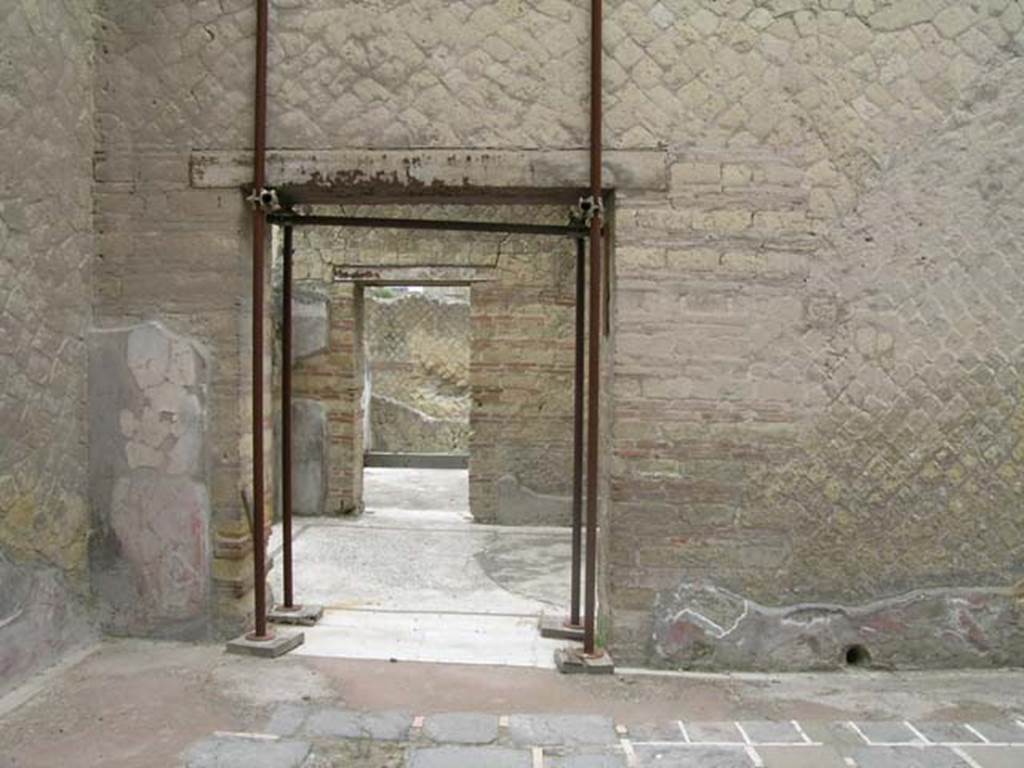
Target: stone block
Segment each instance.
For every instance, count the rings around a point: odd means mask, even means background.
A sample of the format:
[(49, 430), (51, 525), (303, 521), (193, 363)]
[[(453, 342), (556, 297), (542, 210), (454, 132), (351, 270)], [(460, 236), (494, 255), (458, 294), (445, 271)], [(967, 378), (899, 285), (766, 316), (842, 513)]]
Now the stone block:
[(493, 715), (474, 713), (444, 713), (428, 716), (425, 720), (423, 727), (424, 734), (433, 741), (443, 743), (472, 744), (489, 744), (498, 738), (498, 717)]
[(616, 744), (618, 740), (612, 719), (604, 716), (568, 715), (513, 715), (509, 717), (508, 730), (508, 737), (515, 743), (527, 746), (561, 746), (606, 745)]
[(304, 635), (300, 632), (286, 632), (270, 630), (267, 637), (261, 639), (253, 638), (249, 632), (229, 641), (226, 646), (227, 652), (238, 655), (245, 655), (263, 658), (276, 658), (293, 650), (304, 642)]
[(328, 470), (326, 464), (328, 457), (328, 433), (327, 410), (324, 404), (316, 400), (305, 398), (293, 398), (292, 404), (292, 511), (296, 516), (320, 516), (326, 513)]
[(321, 353), (329, 348), (329, 321), (328, 302), (325, 298), (313, 292), (296, 289), (293, 293), (292, 310), (292, 359), (294, 363)]
[(427, 748), (412, 748), (408, 754), (407, 765), (411, 768), (486, 768), (530, 768), (534, 765), (529, 750), (495, 747), (448, 746)]
[(189, 748), (183, 756), (185, 768), (231, 768), (245, 766), (245, 768), (298, 768), (309, 754), (311, 747), (309, 743), (298, 741), (283, 741), (225, 736), (215, 736), (198, 743)]

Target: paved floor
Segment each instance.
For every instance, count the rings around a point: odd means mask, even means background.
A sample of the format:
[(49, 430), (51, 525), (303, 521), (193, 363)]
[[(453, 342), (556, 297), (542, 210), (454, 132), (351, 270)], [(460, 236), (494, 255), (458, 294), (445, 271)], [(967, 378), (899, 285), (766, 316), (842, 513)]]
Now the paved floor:
[[(568, 604), (570, 542), (568, 529), (476, 525), (468, 513), (466, 470), (367, 469), (364, 477), (367, 513), (357, 518), (297, 518), (293, 534), (296, 600), (324, 605), (327, 613), (318, 626), (309, 630), (298, 654), (371, 659), (553, 667), (553, 656), (560, 643), (540, 638), (535, 628), (541, 613), (563, 614)], [(270, 580), (276, 595), (281, 595), (280, 530), (276, 525), (270, 548), (277, 563)]]
[(109, 768), (264, 768), (504, 768), (649, 768), (1020, 768), (1024, 763), (1024, 671), (957, 673), (845, 673), (804, 675), (562, 676), (544, 670), (367, 661), (289, 656), (271, 661), (224, 655), (222, 646), (121, 640), (105, 642), (84, 659), (56, 670), (0, 700), (0, 765), (4, 768)]

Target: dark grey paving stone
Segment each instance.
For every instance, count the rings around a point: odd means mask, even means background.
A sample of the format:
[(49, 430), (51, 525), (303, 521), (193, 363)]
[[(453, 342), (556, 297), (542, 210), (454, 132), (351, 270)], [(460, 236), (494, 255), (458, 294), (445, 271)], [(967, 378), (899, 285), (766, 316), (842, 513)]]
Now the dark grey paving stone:
[(367, 713), (335, 709), (322, 709), (311, 712), (306, 721), (305, 732), (311, 736), (353, 739), (361, 738), (382, 741), (398, 741), (407, 739), (413, 719), (408, 714), (395, 712)]
[(474, 713), (445, 713), (426, 717), (422, 731), (431, 740), (440, 743), (473, 744), (481, 745), (490, 743), (496, 740), (498, 735), (498, 716)]
[(917, 743), (921, 741), (904, 722), (896, 721), (864, 721), (854, 723), (864, 736), (873, 744), (895, 744)]
[(513, 742), (525, 746), (551, 746), (608, 745), (617, 743), (618, 739), (612, 719), (600, 716), (542, 715), (514, 715), (509, 718), (508, 735)]
[(786, 744), (798, 744), (805, 743), (805, 739), (793, 723), (789, 721), (744, 721), (740, 724), (753, 743)]
[(563, 755), (545, 756), (544, 768), (627, 768), (626, 758), (620, 753), (598, 752)]
[[(968, 724), (987, 738), (990, 742), (1001, 743), (1024, 744), (1024, 728), (1014, 723), (1006, 722), (984, 722), (978, 723), (972, 722)], [(1022, 756), (1022, 765), (1024, 765), (1024, 756)]]
[(833, 747), (804, 745), (800, 746), (758, 746), (756, 750), (763, 763), (765, 768), (849, 768), (839, 753)]
[(297, 768), (305, 759), (311, 748), (309, 743), (298, 741), (283, 741), (229, 737), (211, 737), (192, 746), (184, 755), (185, 768)]
[(283, 704), (276, 707), (269, 721), (263, 730), (267, 733), (282, 736), (289, 736), (297, 734), (309, 713), (309, 707), (292, 704)]
[(918, 748), (914, 747), (886, 747), (865, 747), (854, 750), (853, 756), (859, 768), (970, 768), (969, 764), (960, 759), (956, 754), (947, 748), (939, 747)]
[(961, 723), (955, 722), (914, 722), (911, 724), (928, 739), (933, 742), (976, 744), (982, 743), (982, 739), (975, 734)]
[(647, 723), (629, 726), (627, 737), (634, 742), (654, 741), (659, 742), (685, 742), (684, 738), (678, 721), (656, 723)]
[(753, 763), (742, 747), (721, 747), (677, 746), (655, 747), (635, 746), (634, 750), (636, 755), (638, 768), (752, 768)]
[(697, 743), (743, 743), (743, 737), (734, 723), (729, 721), (709, 721), (705, 722), (683, 722), (687, 734), (692, 742)]
[(406, 768), (532, 768), (532, 757), (530, 751), (496, 747), (462, 746), (444, 746), (438, 747), (409, 749)]

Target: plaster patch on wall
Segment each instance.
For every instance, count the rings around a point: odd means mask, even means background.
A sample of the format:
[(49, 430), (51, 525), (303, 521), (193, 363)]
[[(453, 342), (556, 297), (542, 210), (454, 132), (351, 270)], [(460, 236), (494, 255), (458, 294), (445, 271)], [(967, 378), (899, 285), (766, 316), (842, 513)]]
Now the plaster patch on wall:
[(90, 336), (90, 460), (96, 530), (92, 562), (95, 588), (102, 599), (103, 624), (108, 631), (133, 635), (189, 637), (203, 636), (207, 619), (210, 573), (209, 530), (210, 504), (206, 482), (206, 442), (205, 409), (207, 362), (201, 349), (193, 341), (173, 334), (157, 322), (127, 328), (97, 331)]

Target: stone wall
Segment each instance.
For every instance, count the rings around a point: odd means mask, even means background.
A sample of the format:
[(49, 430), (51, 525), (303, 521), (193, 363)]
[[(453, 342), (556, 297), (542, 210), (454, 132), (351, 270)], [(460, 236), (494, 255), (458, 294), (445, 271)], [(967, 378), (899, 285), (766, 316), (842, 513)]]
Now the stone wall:
[[(606, 173), (616, 192), (613, 318), (606, 405), (610, 410), (606, 523), (602, 531), (602, 633), (620, 662), (674, 666), (797, 667), (838, 665), (845, 645), (863, 642), (880, 662), (908, 665), (1020, 663), (1020, 601), (1012, 591), (1024, 575), (1020, 521), (1021, 284), (1018, 278), (1020, 186), (1021, 5), (1011, 0), (619, 0), (606, 3)], [(586, 181), (587, 5), (568, 0), (391, 2), (374, 6), (317, 0), (272, 11), (270, 143), (270, 180), (297, 193), (387, 202), (415, 197), (436, 202), (448, 194), (577, 189)], [(219, 583), (228, 594), (245, 595), (245, 537), (238, 490), (245, 485), (247, 222), (239, 189), (249, 182), (253, 27), (251, 2), (100, 2), (99, 114), (97, 315), (112, 324), (157, 315), (174, 332), (201, 340), (211, 353), (211, 491)], [(484, 275), (498, 247), (512, 270), (519, 262), (514, 242), (493, 238), (486, 249), (454, 266), (468, 280)], [(413, 275), (416, 257), (394, 234), (374, 234), (363, 244), (386, 245)], [(451, 240), (426, 238), (415, 246), (443, 256)], [(365, 258), (353, 241), (344, 258)]]
[(85, 428), (86, 330), (89, 326), (92, 279), (91, 189), (93, 48), (90, 3), (18, 0), (0, 6), (0, 150), (4, 159), (0, 185), (0, 575), (0, 692), (71, 646), (89, 641), (93, 633), (82, 606), (88, 595), (87, 545), (89, 530)]
[[(212, 593), (209, 620), (218, 634), (236, 634), (251, 620), (253, 571), (250, 519), (253, 509), (251, 435), (251, 215), (239, 189), (196, 189), (190, 182), (191, 150), (197, 147), (245, 147), (251, 143), (252, 57), (255, 17), (252, 3), (239, 0), (219, 4), (179, 2), (157, 4), (112, 0), (98, 0), (96, 23), (96, 153), (94, 159), (97, 250), (94, 301), (95, 323), (101, 328), (121, 328), (156, 319), (172, 334), (204, 348), (208, 365), (209, 389), (205, 403), (207, 468), (202, 480), (209, 492)], [(265, 403), (271, 403), (269, 385), (273, 322), (265, 326)], [(272, 467), (271, 407), (265, 410), (266, 467)], [(268, 470), (264, 508), (268, 510), (274, 483)], [(267, 317), (273, 317), (268, 291)]]

